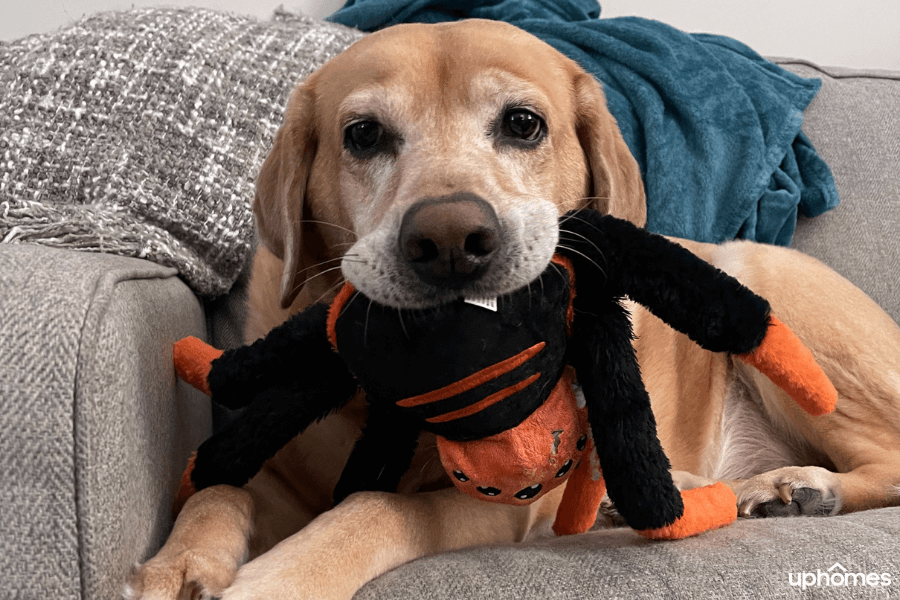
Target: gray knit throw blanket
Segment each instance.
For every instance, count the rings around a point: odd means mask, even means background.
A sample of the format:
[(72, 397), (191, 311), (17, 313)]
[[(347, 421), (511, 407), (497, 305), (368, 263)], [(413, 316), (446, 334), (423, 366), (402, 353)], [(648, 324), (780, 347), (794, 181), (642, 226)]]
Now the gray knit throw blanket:
[(176, 268), (196, 293), (210, 298), (227, 292), (247, 262), (253, 242), (252, 204), (255, 178), (277, 129), (290, 91), (303, 78), (363, 35), (353, 29), (281, 12), (268, 22), (200, 9), (151, 9), (95, 15), (67, 29), (0, 45), (0, 242), (29, 243), (138, 257)]

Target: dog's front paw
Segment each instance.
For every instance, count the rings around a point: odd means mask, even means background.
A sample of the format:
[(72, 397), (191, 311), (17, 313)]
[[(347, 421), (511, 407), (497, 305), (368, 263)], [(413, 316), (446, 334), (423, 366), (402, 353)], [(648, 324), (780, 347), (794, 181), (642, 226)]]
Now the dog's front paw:
[(192, 551), (184, 551), (171, 556), (159, 555), (145, 563), (137, 566), (126, 584), (123, 596), (124, 600), (212, 600), (219, 597), (233, 581), (237, 570), (237, 565)]
[(787, 516), (823, 516), (837, 514), (841, 507), (843, 496), (840, 483), (834, 473), (820, 467), (786, 467), (764, 473), (742, 482), (735, 486), (735, 492), (738, 499), (738, 516), (753, 518)]

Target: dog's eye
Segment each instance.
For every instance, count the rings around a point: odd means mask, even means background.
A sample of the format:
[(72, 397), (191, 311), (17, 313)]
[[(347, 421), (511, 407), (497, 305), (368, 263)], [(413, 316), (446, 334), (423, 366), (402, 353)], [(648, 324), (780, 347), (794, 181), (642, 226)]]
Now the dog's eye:
[(543, 119), (531, 111), (524, 109), (511, 109), (504, 114), (502, 124), (502, 131), (504, 135), (524, 142), (533, 143), (539, 142), (545, 132), (545, 127)]
[(347, 149), (357, 153), (362, 153), (373, 150), (383, 141), (384, 133), (383, 126), (376, 121), (367, 120), (354, 123), (348, 126), (345, 132), (345, 146)]

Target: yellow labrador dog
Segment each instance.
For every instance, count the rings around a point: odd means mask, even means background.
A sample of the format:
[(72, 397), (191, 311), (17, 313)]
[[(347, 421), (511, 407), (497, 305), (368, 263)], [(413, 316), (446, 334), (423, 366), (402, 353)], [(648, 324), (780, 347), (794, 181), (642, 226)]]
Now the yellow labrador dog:
[[(422, 307), (452, 295), (500, 295), (527, 284), (544, 270), (557, 243), (557, 217), (566, 210), (589, 206), (643, 225), (646, 206), (639, 171), (606, 107), (601, 87), (577, 65), (532, 36), (500, 22), (469, 21), (446, 25), (401, 25), (364, 38), (297, 87), (258, 181), (255, 210), (262, 246), (255, 259), (246, 338), (253, 341), (302, 307), (329, 297), (345, 277), (368, 296), (395, 307)], [(736, 492), (742, 516), (834, 513), (900, 504), (900, 328), (863, 293), (819, 262), (791, 250), (740, 242), (715, 246), (684, 241), (684, 245), (769, 299), (776, 314), (806, 342), (841, 394), (834, 414), (812, 419), (757, 372), (725, 355), (705, 352), (637, 306), (633, 307), (637, 352), (658, 422), (658, 432), (683, 488), (722, 479)], [(432, 439), (424, 435), (399, 493), (357, 493), (334, 508), (331, 494), (366, 417), (359, 399), (289, 443), (245, 488), (219, 486), (200, 491), (185, 505), (163, 550), (136, 570), (127, 587), (128, 597), (158, 600), (195, 597), (348, 599), (370, 579), (416, 557), (472, 545), (525, 540), (548, 533), (562, 489), (525, 508), (476, 501), (455, 491), (444, 476)], [(404, 216), (427, 205), (429, 212), (417, 248), (403, 243)]]

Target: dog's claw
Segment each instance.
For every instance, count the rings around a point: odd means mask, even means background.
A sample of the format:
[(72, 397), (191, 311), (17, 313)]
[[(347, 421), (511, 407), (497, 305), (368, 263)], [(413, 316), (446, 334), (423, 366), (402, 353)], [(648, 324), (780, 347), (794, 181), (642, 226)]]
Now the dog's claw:
[(790, 483), (781, 483), (778, 487), (778, 493), (783, 502), (788, 505), (792, 503), (793, 489)]

